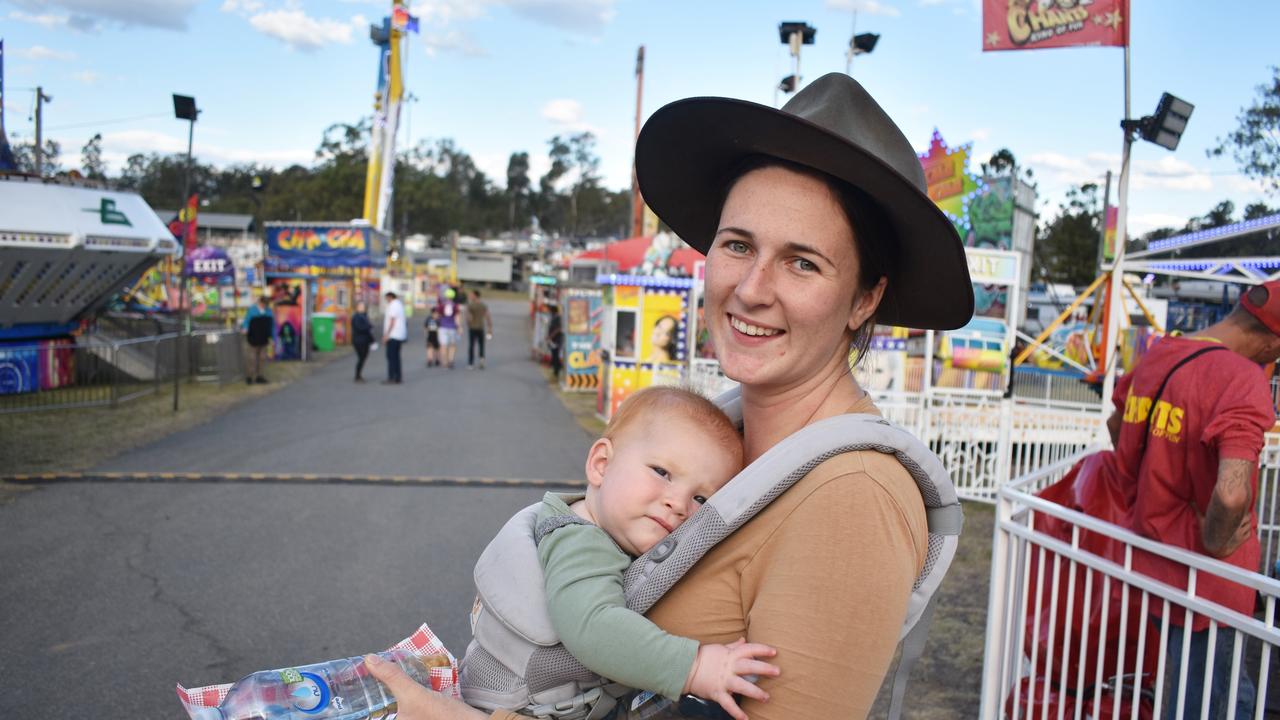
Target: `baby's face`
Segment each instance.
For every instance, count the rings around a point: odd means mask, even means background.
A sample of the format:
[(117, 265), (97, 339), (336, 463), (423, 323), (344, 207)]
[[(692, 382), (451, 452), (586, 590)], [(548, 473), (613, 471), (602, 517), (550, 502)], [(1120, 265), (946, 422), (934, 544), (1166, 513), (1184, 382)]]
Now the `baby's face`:
[(700, 508), (703, 503), (742, 468), (741, 447), (725, 448), (725, 441), (706, 429), (703, 423), (674, 413), (667, 417), (639, 418), (614, 439), (611, 454), (598, 480), (592, 479), (592, 496), (588, 502), (597, 523), (629, 554), (637, 556), (646, 552)]

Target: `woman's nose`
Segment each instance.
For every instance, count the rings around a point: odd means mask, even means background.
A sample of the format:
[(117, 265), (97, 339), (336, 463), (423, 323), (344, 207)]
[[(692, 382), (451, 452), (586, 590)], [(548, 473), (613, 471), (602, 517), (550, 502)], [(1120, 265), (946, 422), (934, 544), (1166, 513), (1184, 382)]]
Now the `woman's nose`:
[(744, 276), (740, 279), (735, 288), (735, 296), (743, 303), (748, 306), (768, 305), (771, 301), (773, 296), (773, 286), (771, 274), (768, 263), (758, 259), (747, 269)]

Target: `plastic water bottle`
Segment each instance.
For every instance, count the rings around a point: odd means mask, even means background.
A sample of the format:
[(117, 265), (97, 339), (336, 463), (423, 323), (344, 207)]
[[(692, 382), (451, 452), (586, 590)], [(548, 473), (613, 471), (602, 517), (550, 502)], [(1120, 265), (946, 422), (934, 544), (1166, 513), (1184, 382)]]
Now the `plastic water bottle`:
[[(360, 720), (371, 717), (382, 717), (388, 709), (394, 711), (395, 699), (385, 687), (369, 674), (362, 657), (352, 657), (298, 667), (256, 672), (235, 683), (218, 709), (218, 720)], [(377, 654), (384, 659), (397, 664), (415, 681), (430, 687), (429, 670), (421, 657), (409, 651), (393, 650)]]

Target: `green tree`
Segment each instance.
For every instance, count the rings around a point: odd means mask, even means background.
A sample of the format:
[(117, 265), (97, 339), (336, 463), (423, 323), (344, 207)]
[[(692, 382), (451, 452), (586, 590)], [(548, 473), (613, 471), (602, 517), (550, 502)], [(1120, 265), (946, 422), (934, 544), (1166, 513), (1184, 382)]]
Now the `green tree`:
[[(20, 173), (35, 174), (35, 144), (33, 140), (22, 142), (16, 140), (10, 144), (17, 166)], [(54, 140), (46, 139), (43, 144), (42, 165), (42, 171), (45, 176), (55, 175), (62, 171), (60, 163), (61, 145)]]
[(1224, 138), (1219, 138), (1217, 146), (1206, 151), (1209, 156), (1219, 156), (1230, 153), (1245, 176), (1261, 181), (1270, 193), (1280, 194), (1280, 66), (1273, 66), (1271, 80), (1256, 87), (1257, 95), (1252, 105), (1242, 108), (1237, 118), (1238, 127)]
[(512, 230), (516, 229), (515, 219), (517, 215), (517, 207), (528, 191), (530, 185), (529, 170), (529, 157), (527, 152), (511, 153), (507, 169), (507, 183), (506, 190), (509, 201), (508, 226)]
[(1087, 183), (1069, 190), (1055, 217), (1039, 229), (1034, 254), (1034, 262), (1039, 270), (1036, 274), (1052, 282), (1086, 285), (1095, 279), (1097, 270), (1097, 257), (1101, 231), (1102, 199), (1095, 183)]
[(81, 154), (82, 171), (85, 177), (94, 180), (106, 180), (105, 166), (102, 160), (102, 135), (98, 132), (82, 147)]

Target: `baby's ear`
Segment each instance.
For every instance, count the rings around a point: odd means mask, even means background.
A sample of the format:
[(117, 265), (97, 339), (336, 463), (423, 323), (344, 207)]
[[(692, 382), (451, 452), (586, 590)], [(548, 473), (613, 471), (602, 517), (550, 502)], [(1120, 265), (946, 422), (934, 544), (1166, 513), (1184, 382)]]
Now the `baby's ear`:
[(613, 451), (611, 440), (607, 438), (599, 438), (594, 442), (589, 451), (586, 462), (586, 478), (591, 487), (599, 487), (603, 484), (604, 474)]

